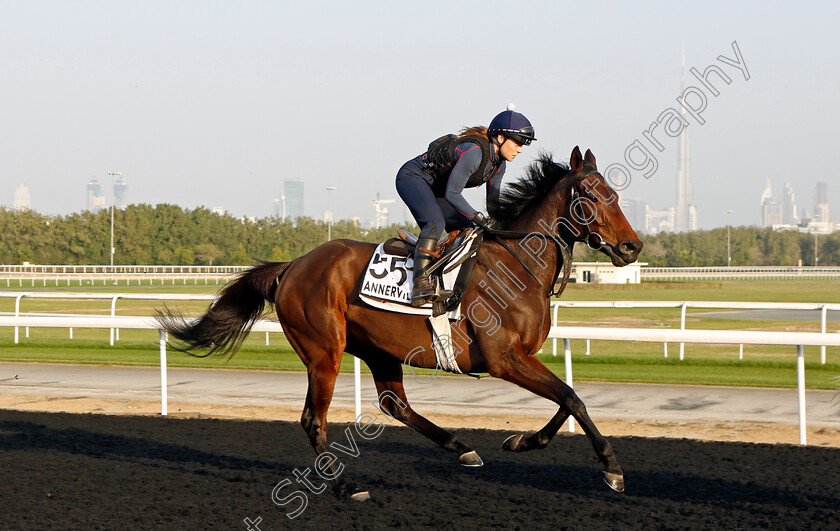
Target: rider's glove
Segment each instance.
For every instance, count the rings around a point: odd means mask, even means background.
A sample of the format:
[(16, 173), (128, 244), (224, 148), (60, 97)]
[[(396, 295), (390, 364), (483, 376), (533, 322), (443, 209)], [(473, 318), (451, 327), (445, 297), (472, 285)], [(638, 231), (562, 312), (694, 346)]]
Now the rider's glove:
[(483, 213), (479, 212), (475, 212), (473, 217), (473, 221), (475, 225), (483, 229), (492, 230), (492, 220), (488, 219)]

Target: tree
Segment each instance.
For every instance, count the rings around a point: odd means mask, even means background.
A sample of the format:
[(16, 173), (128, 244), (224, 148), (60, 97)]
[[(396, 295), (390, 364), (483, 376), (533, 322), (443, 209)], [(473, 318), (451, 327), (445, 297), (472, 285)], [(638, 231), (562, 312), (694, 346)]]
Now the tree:
[(202, 262), (208, 262), (208, 265), (213, 266), (213, 261), (224, 255), (224, 252), (222, 251), (212, 243), (204, 243), (196, 246), (195, 257)]

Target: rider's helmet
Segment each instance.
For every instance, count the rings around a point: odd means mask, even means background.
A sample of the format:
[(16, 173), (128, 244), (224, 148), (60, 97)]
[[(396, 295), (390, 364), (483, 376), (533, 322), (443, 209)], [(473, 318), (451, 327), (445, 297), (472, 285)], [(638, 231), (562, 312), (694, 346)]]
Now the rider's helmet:
[(532, 141), (536, 139), (534, 135), (534, 129), (528, 119), (522, 114), (515, 111), (515, 107), (512, 103), (508, 105), (507, 110), (500, 113), (493, 118), (488, 128), (488, 135), (492, 140), (497, 134), (501, 134), (523, 145), (529, 145)]

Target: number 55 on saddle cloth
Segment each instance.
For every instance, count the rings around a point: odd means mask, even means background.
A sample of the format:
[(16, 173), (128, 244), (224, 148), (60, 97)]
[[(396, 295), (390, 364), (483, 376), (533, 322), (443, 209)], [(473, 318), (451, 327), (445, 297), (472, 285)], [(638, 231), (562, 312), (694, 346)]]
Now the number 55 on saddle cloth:
[[(365, 272), (360, 291), (360, 298), (366, 303), (376, 308), (403, 313), (421, 315), (432, 315), (434, 304), (430, 303), (418, 308), (410, 305), (411, 294), (413, 282), (413, 262), (411, 250), (402, 240), (390, 240), (379, 245), (374, 252)], [(466, 237), (462, 243), (441, 259), (443, 263), (436, 263), (432, 266), (440, 291), (449, 290), (454, 292), (453, 297), (443, 303), (449, 319), (458, 319), (460, 312), (460, 297), (468, 284), (481, 238), (473, 231)]]

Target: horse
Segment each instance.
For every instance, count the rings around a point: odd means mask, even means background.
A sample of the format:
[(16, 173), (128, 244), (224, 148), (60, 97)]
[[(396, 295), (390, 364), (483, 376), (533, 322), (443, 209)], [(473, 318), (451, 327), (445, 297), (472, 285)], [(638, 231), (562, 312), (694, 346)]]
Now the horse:
[[(487, 206), (498, 229), (485, 229), (485, 240), (478, 251), (472, 281), (461, 299), (462, 318), (452, 323), (451, 338), (459, 368), (464, 373), (487, 373), (515, 384), (558, 404), (558, 412), (536, 433), (513, 435), (503, 442), (504, 450), (519, 452), (545, 448), (570, 414), (580, 424), (604, 468), (602, 475), (610, 489), (624, 491), (624, 475), (610, 443), (599, 432), (576, 393), (534, 356), (547, 338), (550, 326), (549, 305), (553, 287), (560, 276), (564, 286), (568, 277), (574, 243), (583, 242), (607, 255), (616, 267), (635, 262), (643, 245), (619, 208), (617, 195), (598, 171), (594, 155), (588, 149), (584, 156), (575, 146), (568, 165), (554, 162), (546, 152), (530, 165), (522, 178), (506, 187), (496, 204)], [(290, 262), (262, 262), (248, 269), (222, 289), (203, 317), (191, 322), (167, 310), (157, 313), (161, 326), (178, 341), (176, 347), (186, 351), (233, 356), (269, 301), (273, 304), (285, 335), (307, 369), (308, 389), (300, 422), (318, 458), (324, 457), (325, 479), (329, 478), (337, 495), (362, 500), (370, 495), (341, 477), (333, 455), (327, 456), (327, 416), (343, 354), (347, 352), (367, 364), (375, 382), (381, 410), (456, 455), (463, 466), (484, 465), (474, 449), (412, 409), (403, 389), (403, 365), (434, 369), (438, 367), (434, 352), (418, 346), (431, 344), (431, 330), (425, 316), (394, 313), (369, 306), (359, 298), (360, 281), (376, 246), (351, 240), (333, 240)]]

